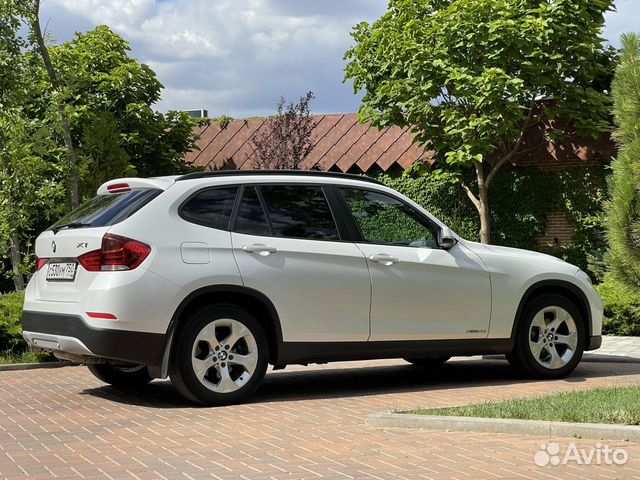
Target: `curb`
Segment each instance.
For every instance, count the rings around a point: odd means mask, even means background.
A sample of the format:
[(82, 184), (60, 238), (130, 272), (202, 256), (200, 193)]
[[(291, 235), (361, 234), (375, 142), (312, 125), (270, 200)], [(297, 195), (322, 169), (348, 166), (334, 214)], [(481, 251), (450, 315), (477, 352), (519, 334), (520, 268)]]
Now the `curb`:
[[(635, 357), (616, 355), (601, 354), (584, 352), (581, 362), (606, 363), (640, 363), (640, 357)], [(506, 361), (505, 355), (483, 355), (482, 360), (502, 360)]]
[(640, 363), (640, 358), (636, 357), (614, 355), (602, 354), (593, 354), (585, 353), (581, 361), (585, 362), (608, 363)]
[(6, 364), (0, 365), (0, 372), (5, 371), (19, 371), (36, 369), (51, 368), (58, 368), (79, 365), (73, 362), (67, 361), (52, 361), (50, 362), (32, 363), (28, 363)]
[(377, 413), (367, 417), (365, 422), (368, 426), (383, 428), (394, 427), (433, 430), (496, 433), (522, 434), (543, 437), (577, 437), (582, 438), (615, 441), (629, 441), (640, 442), (640, 426), (616, 425), (546, 421), (511, 419), (424, 415), (388, 413)]

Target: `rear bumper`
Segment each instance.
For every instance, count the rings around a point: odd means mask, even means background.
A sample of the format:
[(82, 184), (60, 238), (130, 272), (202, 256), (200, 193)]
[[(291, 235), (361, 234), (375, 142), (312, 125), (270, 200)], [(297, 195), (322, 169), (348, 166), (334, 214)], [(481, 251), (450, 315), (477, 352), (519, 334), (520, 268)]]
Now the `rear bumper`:
[(68, 314), (28, 311), (23, 311), (23, 336), (30, 346), (79, 355), (86, 355), (127, 362), (138, 363), (153, 366), (161, 364), (166, 344), (166, 334), (107, 329), (100, 329), (88, 325), (81, 316)]

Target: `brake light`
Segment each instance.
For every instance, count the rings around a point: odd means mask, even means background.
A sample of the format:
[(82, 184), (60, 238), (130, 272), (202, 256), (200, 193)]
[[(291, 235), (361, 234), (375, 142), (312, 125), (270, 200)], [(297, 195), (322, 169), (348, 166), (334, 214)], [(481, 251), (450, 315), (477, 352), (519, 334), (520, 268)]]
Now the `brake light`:
[(107, 233), (103, 236), (101, 249), (86, 253), (77, 258), (85, 270), (90, 271), (112, 271), (133, 270), (144, 261), (151, 251), (151, 246), (126, 237)]
[(42, 270), (40, 269), (49, 262), (49, 258), (36, 258), (36, 271)]
[(117, 184), (112, 184), (107, 186), (107, 191), (111, 193), (117, 193), (126, 192), (131, 190), (130, 185), (127, 183), (115, 183)]

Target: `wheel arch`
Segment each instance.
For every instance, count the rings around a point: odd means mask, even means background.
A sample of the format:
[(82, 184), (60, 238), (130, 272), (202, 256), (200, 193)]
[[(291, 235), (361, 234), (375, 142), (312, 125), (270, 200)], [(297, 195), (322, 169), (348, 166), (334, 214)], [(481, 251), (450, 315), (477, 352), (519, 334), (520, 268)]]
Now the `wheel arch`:
[(528, 302), (541, 295), (546, 294), (556, 294), (563, 295), (575, 304), (582, 316), (587, 333), (587, 338), (591, 336), (592, 332), (592, 326), (591, 309), (586, 294), (576, 285), (570, 282), (562, 280), (542, 280), (531, 285), (524, 293), (519, 303), (516, 313), (511, 333), (512, 344), (515, 340), (515, 337), (518, 330), (521, 317), (523, 311)]
[(168, 374), (168, 365), (173, 351), (174, 341), (179, 328), (192, 311), (206, 304), (223, 303), (231, 303), (245, 308), (253, 314), (263, 326), (269, 343), (269, 363), (275, 363), (278, 355), (278, 345), (282, 343), (282, 331), (279, 316), (275, 307), (271, 300), (259, 291), (240, 285), (215, 285), (202, 287), (192, 292), (183, 299), (173, 314), (166, 332), (166, 345), (161, 365), (155, 367), (150, 367), (150, 373), (156, 378), (165, 378)]

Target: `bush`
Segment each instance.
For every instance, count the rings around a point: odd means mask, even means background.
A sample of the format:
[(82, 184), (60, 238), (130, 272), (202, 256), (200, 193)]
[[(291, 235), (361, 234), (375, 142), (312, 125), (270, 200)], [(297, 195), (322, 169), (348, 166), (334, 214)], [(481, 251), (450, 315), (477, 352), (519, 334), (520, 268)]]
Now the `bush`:
[(604, 312), (603, 333), (613, 335), (640, 336), (640, 293), (635, 292), (629, 288), (610, 274), (605, 276), (604, 282), (596, 287), (604, 302)]
[(6, 352), (21, 353), (27, 349), (27, 345), (22, 336), (22, 312), (24, 297), (24, 292), (14, 292), (0, 295), (0, 352)]

